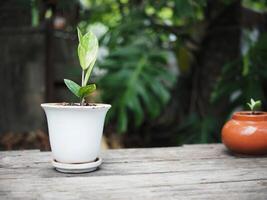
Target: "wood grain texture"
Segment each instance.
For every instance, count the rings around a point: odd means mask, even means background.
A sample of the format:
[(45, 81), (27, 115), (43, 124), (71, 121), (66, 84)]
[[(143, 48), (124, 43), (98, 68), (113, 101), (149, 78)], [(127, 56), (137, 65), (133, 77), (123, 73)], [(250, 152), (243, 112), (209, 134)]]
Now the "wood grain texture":
[(0, 152), (0, 199), (92, 199), (96, 200), (101, 199), (140, 199), (144, 200), (169, 199), (247, 199), (251, 200), (256, 199), (267, 199), (267, 161), (266, 157), (255, 157), (235, 156), (228, 153), (225, 149), (223, 145), (217, 144), (211, 145), (186, 145), (182, 147), (137, 149), (131, 149), (109, 150), (102, 152), (104, 162), (99, 170), (93, 173), (73, 175), (75, 174), (63, 174), (55, 171), (50, 164), (51, 156), (51, 152), (40, 152), (36, 150), (28, 151), (14, 151)]

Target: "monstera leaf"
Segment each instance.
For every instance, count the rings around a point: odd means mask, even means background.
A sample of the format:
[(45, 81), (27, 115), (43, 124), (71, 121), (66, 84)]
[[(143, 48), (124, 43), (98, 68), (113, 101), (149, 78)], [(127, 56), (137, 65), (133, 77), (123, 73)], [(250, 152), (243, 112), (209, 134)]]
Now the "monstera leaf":
[(111, 120), (115, 122), (117, 126), (117, 131), (121, 133), (125, 132), (130, 125), (137, 127), (141, 125), (146, 119), (152, 119), (158, 116), (170, 98), (170, 89), (175, 80), (175, 76), (169, 71), (167, 67), (166, 52), (156, 48), (151, 48), (149, 43), (144, 40), (137, 40), (132, 44), (117, 48), (113, 50), (104, 63), (100, 64), (100, 67), (106, 71), (106, 75), (103, 76), (98, 83), (99, 87), (106, 92), (102, 94), (103, 101), (112, 104), (112, 108), (109, 116)]

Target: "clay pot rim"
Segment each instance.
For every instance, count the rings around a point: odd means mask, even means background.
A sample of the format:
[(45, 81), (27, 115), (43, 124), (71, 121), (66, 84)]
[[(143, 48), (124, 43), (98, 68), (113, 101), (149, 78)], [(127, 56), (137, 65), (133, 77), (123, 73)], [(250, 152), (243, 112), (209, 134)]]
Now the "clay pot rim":
[(267, 112), (259, 111), (256, 112), (256, 114), (252, 114), (251, 111), (238, 111), (240, 112), (235, 112), (232, 117), (232, 119), (236, 120), (249, 121), (267, 121)]

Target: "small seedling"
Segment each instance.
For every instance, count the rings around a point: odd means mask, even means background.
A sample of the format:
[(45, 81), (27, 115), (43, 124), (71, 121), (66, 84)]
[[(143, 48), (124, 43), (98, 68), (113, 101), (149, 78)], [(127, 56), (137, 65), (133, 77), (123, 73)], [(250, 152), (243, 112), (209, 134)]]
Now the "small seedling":
[(69, 90), (76, 96), (80, 99), (80, 105), (83, 106), (85, 101), (85, 97), (86, 97), (96, 90), (96, 86), (95, 84), (91, 84), (87, 85), (94, 65), (97, 57), (98, 49), (98, 40), (96, 36), (90, 31), (83, 35), (82, 34), (79, 28), (77, 28), (79, 43), (77, 51), (78, 51), (78, 54), (80, 65), (82, 69), (82, 76), (81, 85), (78, 84), (73, 81), (68, 79), (64, 79), (64, 81)]
[(255, 111), (261, 108), (261, 101), (260, 100), (254, 101), (251, 97), (250, 103), (247, 103), (247, 104), (250, 108), (252, 112), (252, 114), (255, 114)]

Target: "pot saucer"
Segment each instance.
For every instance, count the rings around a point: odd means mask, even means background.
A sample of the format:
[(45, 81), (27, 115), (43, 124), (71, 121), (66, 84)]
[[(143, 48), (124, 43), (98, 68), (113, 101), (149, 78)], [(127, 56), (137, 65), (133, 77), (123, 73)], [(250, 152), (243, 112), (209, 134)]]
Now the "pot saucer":
[(52, 165), (54, 166), (57, 171), (65, 173), (83, 173), (95, 171), (102, 163), (102, 159), (101, 158), (97, 158), (95, 161), (86, 163), (80, 163), (76, 164), (64, 163), (59, 162), (53, 159), (52, 161)]

